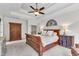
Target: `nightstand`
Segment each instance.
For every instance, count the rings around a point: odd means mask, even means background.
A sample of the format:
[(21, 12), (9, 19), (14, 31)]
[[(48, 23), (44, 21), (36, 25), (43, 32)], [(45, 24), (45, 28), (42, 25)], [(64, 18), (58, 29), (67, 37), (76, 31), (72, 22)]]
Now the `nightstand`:
[(59, 37), (59, 45), (69, 48), (72, 48), (74, 45), (74, 36), (61, 35)]

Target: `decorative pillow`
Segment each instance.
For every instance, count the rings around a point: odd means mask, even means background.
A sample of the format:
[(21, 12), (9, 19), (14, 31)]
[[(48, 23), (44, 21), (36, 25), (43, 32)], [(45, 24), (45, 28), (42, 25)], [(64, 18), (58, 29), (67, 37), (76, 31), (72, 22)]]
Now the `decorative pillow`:
[(42, 31), (42, 34), (43, 36), (47, 35), (47, 31)]
[(50, 36), (53, 36), (54, 34), (54, 32), (53, 31), (49, 31), (46, 33)]

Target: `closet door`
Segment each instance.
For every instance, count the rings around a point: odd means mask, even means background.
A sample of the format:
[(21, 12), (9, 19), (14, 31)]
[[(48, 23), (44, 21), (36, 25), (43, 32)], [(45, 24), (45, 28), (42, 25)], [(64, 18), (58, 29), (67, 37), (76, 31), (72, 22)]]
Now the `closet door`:
[(21, 40), (21, 24), (17, 23), (10, 23), (10, 41)]

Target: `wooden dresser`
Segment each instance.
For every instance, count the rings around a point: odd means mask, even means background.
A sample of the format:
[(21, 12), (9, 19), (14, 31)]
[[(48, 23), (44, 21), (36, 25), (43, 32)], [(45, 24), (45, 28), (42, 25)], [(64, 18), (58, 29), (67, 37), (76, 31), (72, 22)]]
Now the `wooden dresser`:
[(74, 36), (61, 35), (60, 36), (59, 41), (59, 45), (69, 48), (72, 48), (74, 45)]

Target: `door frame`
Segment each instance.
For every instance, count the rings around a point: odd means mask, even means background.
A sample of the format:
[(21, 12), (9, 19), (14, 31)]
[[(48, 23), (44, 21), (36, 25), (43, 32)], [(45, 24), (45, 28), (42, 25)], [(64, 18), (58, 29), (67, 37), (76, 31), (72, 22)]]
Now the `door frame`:
[[(20, 35), (21, 33), (21, 39), (19, 40), (22, 40), (22, 24), (20, 23), (13, 22), (9, 22), (9, 37), (9, 41), (13, 41), (11, 39), (10, 33), (11, 35), (11, 30), (10, 29), (11, 29), (10, 25), (13, 24), (17, 24), (21, 25), (21, 29), (19, 30), (21, 30)], [(18, 40), (13, 40), (16, 41)]]

